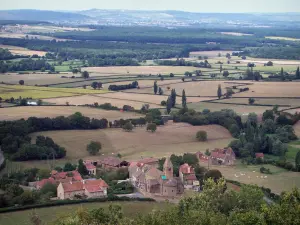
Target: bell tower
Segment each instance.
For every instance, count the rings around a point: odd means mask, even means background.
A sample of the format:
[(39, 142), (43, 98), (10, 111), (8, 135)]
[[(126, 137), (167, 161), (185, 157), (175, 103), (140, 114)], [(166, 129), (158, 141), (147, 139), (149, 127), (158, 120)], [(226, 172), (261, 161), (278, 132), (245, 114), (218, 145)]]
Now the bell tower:
[(167, 179), (169, 179), (173, 178), (173, 165), (170, 159), (170, 157), (167, 157), (164, 163), (163, 168), (164, 175), (165, 175)]

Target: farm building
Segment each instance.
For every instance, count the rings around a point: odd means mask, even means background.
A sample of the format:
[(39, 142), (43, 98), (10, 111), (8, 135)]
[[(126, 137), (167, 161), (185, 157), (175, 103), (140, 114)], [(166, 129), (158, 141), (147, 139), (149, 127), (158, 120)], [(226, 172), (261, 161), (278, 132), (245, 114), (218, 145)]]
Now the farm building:
[(193, 168), (186, 163), (182, 165), (181, 165), (179, 169), (179, 176), (181, 180), (181, 181), (185, 186), (199, 186), (199, 182), (196, 177), (195, 174), (194, 168)]
[(120, 168), (122, 167), (126, 167), (130, 164), (128, 162), (120, 159), (121, 158), (113, 157), (109, 156), (101, 159), (90, 159), (84, 160), (84, 164), (86, 165), (91, 164), (95, 166), (99, 166), (103, 168), (112, 169)]
[(158, 167), (158, 164), (159, 160), (155, 158), (146, 158), (142, 159), (136, 162), (137, 163), (145, 165), (149, 165), (152, 166), (156, 168)]
[(199, 161), (203, 161), (207, 162), (209, 160), (209, 156), (206, 155), (199, 151), (200, 152), (196, 152), (195, 154), (197, 157)]
[(236, 158), (235, 154), (231, 148), (227, 148), (223, 149), (216, 149), (211, 152), (210, 158), (211, 164), (216, 165), (234, 165)]
[(96, 175), (96, 166), (95, 166), (91, 163), (87, 163), (85, 164), (87, 171), (88, 169), (89, 175)]
[(259, 158), (264, 159), (264, 153), (255, 153), (255, 156), (257, 160)]
[(58, 199), (73, 199), (80, 196), (83, 197), (91, 198), (95, 198), (106, 197), (107, 195), (107, 190), (108, 186), (104, 180), (100, 179), (98, 180), (85, 180), (72, 182), (64, 183), (60, 183), (57, 188), (57, 195)]
[(144, 164), (139, 163), (130, 165), (129, 169), (129, 173), (130, 179), (133, 185), (141, 191), (149, 193), (154, 195), (168, 197), (173, 197), (184, 192), (184, 187), (179, 177), (173, 177), (173, 165), (168, 157), (165, 161), (163, 168), (163, 172), (154, 167), (150, 165)]

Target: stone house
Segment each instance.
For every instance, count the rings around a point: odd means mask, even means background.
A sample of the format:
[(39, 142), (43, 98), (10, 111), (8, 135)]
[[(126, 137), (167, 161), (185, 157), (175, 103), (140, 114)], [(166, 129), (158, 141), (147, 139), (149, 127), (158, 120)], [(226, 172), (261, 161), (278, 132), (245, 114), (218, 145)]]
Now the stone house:
[(264, 153), (255, 153), (255, 156), (257, 160), (259, 158), (264, 159)]
[(94, 165), (90, 163), (87, 163), (85, 164), (87, 171), (88, 169), (89, 175), (94, 175), (95, 177), (96, 173), (96, 166), (94, 166)]
[(195, 174), (194, 168), (193, 168), (186, 163), (182, 165), (181, 165), (179, 169), (179, 176), (181, 180), (181, 182), (185, 185), (194, 186), (198, 186), (199, 183), (197, 178)]
[(105, 158), (97, 160), (96, 163), (97, 166), (101, 166), (102, 168), (109, 169), (117, 169), (122, 167), (126, 167), (130, 164), (128, 162), (124, 161), (119, 158), (115, 157), (105, 157)]
[(146, 192), (154, 195), (168, 197), (173, 197), (184, 192), (184, 187), (179, 177), (173, 177), (173, 166), (169, 157), (165, 161), (163, 168), (163, 171), (158, 170), (157, 168), (151, 165), (144, 164), (138, 163), (131, 164), (129, 168), (129, 174), (131, 182), (134, 186), (143, 192)]
[(107, 195), (107, 190), (108, 186), (104, 180), (100, 179), (101, 180), (85, 180), (66, 183), (60, 183), (57, 188), (57, 198), (62, 200), (65, 199), (73, 199), (78, 196), (90, 198), (97, 198), (106, 197)]
[(229, 148), (220, 149), (216, 149), (212, 151), (210, 157), (210, 161), (212, 165), (234, 165), (236, 158), (234, 151), (229, 147)]

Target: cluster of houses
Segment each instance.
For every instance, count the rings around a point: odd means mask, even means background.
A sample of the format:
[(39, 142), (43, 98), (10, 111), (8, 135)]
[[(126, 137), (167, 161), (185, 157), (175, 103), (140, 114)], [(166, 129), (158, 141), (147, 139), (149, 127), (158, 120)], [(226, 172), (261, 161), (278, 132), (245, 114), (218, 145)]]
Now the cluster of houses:
[[(186, 163), (180, 166), (179, 171), (179, 176), (175, 178), (173, 171), (173, 165), (170, 158), (166, 158), (163, 167), (163, 171), (158, 169), (159, 164), (159, 160), (154, 158), (146, 158), (136, 161), (128, 162), (116, 157), (107, 157), (100, 159), (94, 159), (84, 160), (84, 163), (89, 173), (90, 177), (94, 177), (97, 171), (97, 167), (107, 170), (112, 170), (122, 168), (128, 168), (129, 176), (129, 181), (136, 189), (142, 193), (155, 196), (170, 197), (174, 197), (183, 193), (185, 189), (199, 190), (200, 184), (195, 174), (194, 168)], [(49, 178), (35, 182), (35, 188), (40, 189), (47, 183), (51, 183), (57, 185), (57, 199), (71, 199), (81, 197), (93, 198), (106, 197), (108, 186), (104, 180), (91, 178), (89, 179), (83, 179), (79, 172), (76, 170), (68, 172), (60, 172), (53, 170), (51, 173)], [(234, 151), (230, 148), (225, 148), (223, 149), (215, 149), (211, 151), (209, 156), (199, 152), (195, 153), (199, 160), (199, 161), (213, 165), (225, 165), (229, 166), (234, 165), (236, 158)], [(263, 153), (257, 153), (256, 158), (263, 158)]]

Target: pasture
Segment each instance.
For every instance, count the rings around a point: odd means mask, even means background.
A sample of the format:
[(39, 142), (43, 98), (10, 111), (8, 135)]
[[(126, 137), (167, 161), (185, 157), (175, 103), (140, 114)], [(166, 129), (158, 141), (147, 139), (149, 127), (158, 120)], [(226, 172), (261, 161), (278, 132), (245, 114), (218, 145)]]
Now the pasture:
[(259, 186), (263, 186), (270, 189), (275, 193), (279, 194), (283, 191), (290, 191), (294, 187), (300, 187), (300, 174), (295, 172), (291, 172), (281, 168), (271, 165), (264, 165), (264, 167), (269, 169), (273, 174), (264, 174), (260, 173), (260, 169), (261, 165), (245, 165), (240, 163), (240, 161), (237, 161), (235, 166), (211, 166), (211, 168), (220, 170), (223, 175), (224, 175), (226, 179), (234, 180), (242, 183), (249, 184), (255, 184)]
[(131, 112), (108, 111), (99, 109), (86, 107), (66, 106), (38, 106), (40, 107), (32, 106), (17, 107), (5, 108), (0, 109), (1, 114), (0, 115), (0, 120), (15, 120), (24, 118), (25, 120), (29, 117), (48, 117), (53, 118), (59, 116), (68, 116), (77, 112), (81, 112), (85, 116), (92, 118), (100, 119), (105, 118), (109, 120), (121, 119), (122, 118), (126, 119), (129, 118), (140, 117), (141, 115)]
[(88, 94), (96, 94), (105, 93), (108, 91), (102, 90), (98, 90), (74, 88), (70, 89), (71, 88), (61, 88), (43, 87), (15, 85), (0, 85), (0, 96), (2, 99), (17, 98), (21, 97), (24, 98), (43, 99), (47, 98), (51, 98), (67, 96), (81, 95)]
[(151, 74), (154, 75), (160, 74), (164, 75), (166, 74), (169, 75), (170, 73), (183, 75), (186, 71), (190, 71), (191, 72), (196, 70), (196, 67), (178, 66), (130, 66), (118, 66), (114, 67), (86, 67), (85, 70), (92, 73), (97, 73), (97, 76), (102, 76), (100, 75), (106, 76), (110, 74), (114, 74), (123, 75), (125, 76), (134, 74), (135, 75), (142, 75), (140, 74), (147, 75)]
[(58, 206), (53, 207), (41, 208), (30, 210), (19, 211), (1, 214), (0, 219), (0, 224), (11, 225), (31, 225), (30, 217), (33, 212), (39, 215), (40, 219), (42, 220), (42, 224), (53, 224), (57, 219), (66, 217), (74, 214), (77, 210), (81, 208), (89, 210), (101, 208), (108, 210), (109, 205), (113, 205), (117, 204), (122, 206), (122, 211), (123, 209), (124, 216), (131, 218), (136, 217), (141, 214), (147, 214), (153, 210), (162, 210), (166, 209), (171, 206), (170, 203), (162, 202), (108, 202), (98, 203), (86, 203), (70, 205)]
[[(26, 48), (16, 46), (6, 45), (0, 45), (0, 48), (7, 49), (13, 54), (16, 55), (27, 55), (32, 56), (30, 55), (46, 56), (44, 55), (48, 52), (42, 51), (31, 50)], [(0, 37), (3, 37), (1, 36), (2, 34), (0, 33)]]
[[(188, 152), (196, 152), (200, 150), (205, 151), (206, 149), (226, 147), (233, 138), (227, 129), (217, 125), (197, 126), (193, 126), (183, 123), (174, 123), (170, 121), (164, 126), (158, 126), (156, 133), (147, 132), (145, 127), (137, 127), (131, 132), (126, 132), (121, 129), (85, 130), (58, 131), (40, 132), (30, 135), (34, 137), (38, 135), (42, 135), (50, 137), (58, 144), (67, 149), (67, 156), (63, 159), (55, 160), (55, 165), (62, 165), (68, 161), (74, 162), (81, 158), (83, 159), (100, 157), (98, 156), (90, 156), (85, 148), (90, 141), (100, 141), (102, 145), (101, 154), (108, 155), (112, 155), (121, 154), (123, 159), (132, 160), (140, 159), (142, 157), (164, 157), (173, 154), (182, 154)], [(27, 162), (20, 162), (19, 165), (23, 165), (25, 167), (31, 166), (42, 167), (48, 167), (46, 161), (29, 161)], [(208, 136), (208, 142), (200, 142), (196, 140), (196, 131), (203, 130), (207, 132)]]

